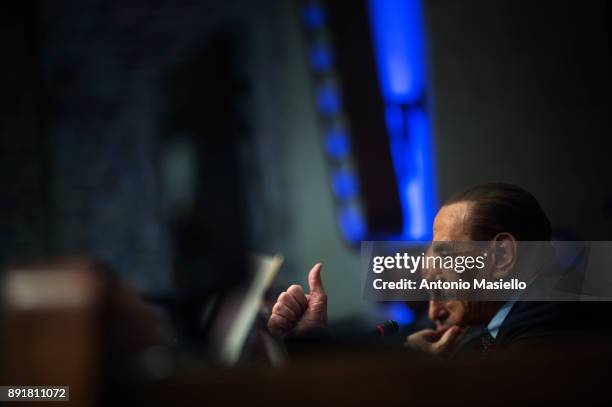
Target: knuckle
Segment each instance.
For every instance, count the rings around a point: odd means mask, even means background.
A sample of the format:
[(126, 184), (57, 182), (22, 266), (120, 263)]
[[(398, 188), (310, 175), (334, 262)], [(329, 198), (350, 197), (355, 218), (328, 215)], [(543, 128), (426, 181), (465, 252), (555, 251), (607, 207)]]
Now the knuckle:
[(298, 285), (292, 285), (287, 291), (287, 293), (291, 295), (296, 302), (300, 303), (304, 303), (308, 300), (306, 300), (306, 296), (304, 292), (302, 287)]
[(268, 321), (268, 327), (271, 329), (276, 329), (280, 328), (281, 325), (280, 320), (276, 315), (272, 315)]
[(282, 306), (279, 309), (279, 314), (284, 316), (287, 317), (293, 317), (294, 315), (293, 311), (290, 308), (283, 304), (279, 304)]
[(290, 329), (291, 325), (285, 318), (281, 318), (283, 317), (277, 315), (273, 315), (269, 320), (268, 322), (268, 326), (275, 329), (283, 329), (281, 330)]

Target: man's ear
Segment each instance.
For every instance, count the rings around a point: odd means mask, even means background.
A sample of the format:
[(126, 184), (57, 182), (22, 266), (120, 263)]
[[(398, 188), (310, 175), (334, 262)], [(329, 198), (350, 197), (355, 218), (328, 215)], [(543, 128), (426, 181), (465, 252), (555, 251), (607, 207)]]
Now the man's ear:
[(492, 268), (492, 278), (505, 278), (513, 269), (517, 259), (517, 241), (514, 236), (508, 233), (499, 233), (492, 240), (492, 244), (493, 246), (490, 260)]

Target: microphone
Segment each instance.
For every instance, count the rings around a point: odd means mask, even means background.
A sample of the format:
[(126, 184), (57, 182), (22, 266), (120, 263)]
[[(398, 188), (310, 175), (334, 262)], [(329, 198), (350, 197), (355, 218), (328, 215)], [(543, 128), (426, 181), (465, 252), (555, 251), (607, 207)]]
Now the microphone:
[(380, 337), (391, 336), (396, 334), (399, 330), (399, 326), (397, 322), (393, 320), (388, 320), (376, 326), (376, 328), (375, 333)]

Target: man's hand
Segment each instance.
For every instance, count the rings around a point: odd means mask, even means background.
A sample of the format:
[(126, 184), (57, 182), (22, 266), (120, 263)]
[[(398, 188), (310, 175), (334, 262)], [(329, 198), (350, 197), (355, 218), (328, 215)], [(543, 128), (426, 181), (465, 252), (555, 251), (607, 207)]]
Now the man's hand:
[(305, 294), (303, 288), (299, 285), (292, 285), (284, 292), (280, 294), (277, 301), (272, 309), (272, 314), (268, 322), (268, 329), (274, 334), (280, 337), (284, 337), (288, 335), (300, 335), (327, 330), (327, 296), (324, 290), (321, 279), (321, 270), (322, 266), (319, 262), (309, 271), (308, 280), (310, 290), (310, 294)]
[(454, 326), (443, 332), (428, 329), (417, 332), (410, 335), (406, 338), (405, 346), (415, 350), (424, 352), (436, 356), (441, 356), (450, 354), (457, 346), (463, 337), (465, 330), (458, 326)]

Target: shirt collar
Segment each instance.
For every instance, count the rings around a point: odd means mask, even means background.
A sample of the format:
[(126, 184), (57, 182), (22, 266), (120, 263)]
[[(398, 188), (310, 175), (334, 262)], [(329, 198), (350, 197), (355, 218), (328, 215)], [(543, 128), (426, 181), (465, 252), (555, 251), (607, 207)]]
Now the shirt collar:
[(511, 301), (507, 301), (497, 312), (493, 317), (489, 323), (487, 329), (490, 334), (493, 338), (496, 338), (503, 323), (513, 306), (516, 302), (516, 300)]

